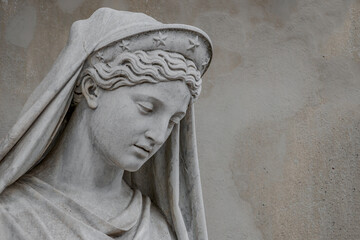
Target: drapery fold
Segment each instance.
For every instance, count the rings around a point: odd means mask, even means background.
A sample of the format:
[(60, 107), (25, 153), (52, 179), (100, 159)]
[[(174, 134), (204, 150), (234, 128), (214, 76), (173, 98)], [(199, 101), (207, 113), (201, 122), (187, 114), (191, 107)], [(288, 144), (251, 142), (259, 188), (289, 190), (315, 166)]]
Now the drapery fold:
[(154, 239), (163, 240), (174, 239), (171, 228), (161, 215), (158, 209), (154, 208), (149, 198), (142, 195), (139, 190), (135, 190), (132, 198), (125, 210), (118, 216), (121, 218), (126, 218), (126, 221), (117, 221), (104, 219), (98, 216), (88, 209), (52, 186), (33, 176), (26, 174), (15, 183), (4, 191), (0, 198), (0, 227), (1, 233), (0, 238), (15, 240), (19, 239), (56, 240), (69, 239), (104, 240), (116, 239), (127, 240), (150, 240)]

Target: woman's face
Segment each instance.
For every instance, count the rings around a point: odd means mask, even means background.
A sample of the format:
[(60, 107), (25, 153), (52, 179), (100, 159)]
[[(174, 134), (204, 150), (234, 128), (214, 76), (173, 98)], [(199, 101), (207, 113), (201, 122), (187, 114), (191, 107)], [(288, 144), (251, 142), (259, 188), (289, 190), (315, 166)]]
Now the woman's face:
[(145, 83), (129, 87), (121, 87), (112, 91), (99, 90), (97, 98), (97, 108), (91, 112), (90, 129), (91, 136), (95, 146), (101, 154), (105, 156), (109, 163), (128, 171), (136, 171), (157, 151), (169, 136), (175, 124), (179, 122), (185, 115), (190, 99), (190, 92), (186, 84), (180, 81), (173, 81), (169, 82), (162, 82), (155, 84)]

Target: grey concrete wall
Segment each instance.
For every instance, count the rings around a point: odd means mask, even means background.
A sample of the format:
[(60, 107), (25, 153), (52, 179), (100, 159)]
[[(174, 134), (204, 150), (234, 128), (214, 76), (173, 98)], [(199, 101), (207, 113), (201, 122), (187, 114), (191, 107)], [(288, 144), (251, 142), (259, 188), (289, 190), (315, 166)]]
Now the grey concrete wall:
[(200, 163), (209, 235), (210, 239), (255, 240), (290, 240), (294, 239), (329, 240), (360, 240), (360, 234), (360, 48), (360, 2), (349, 0), (196, 0), (106, 0), (102, 1), (88, 0), (0, 0), (0, 137), (4, 136), (15, 120), (28, 96), (48, 71), (66, 41), (71, 23), (76, 20), (86, 18), (97, 8), (105, 6), (121, 10), (141, 11), (167, 23), (183, 23), (198, 26), (207, 32), (213, 40), (215, 52), (212, 66), (204, 78), (203, 93), (197, 103), (197, 127)]

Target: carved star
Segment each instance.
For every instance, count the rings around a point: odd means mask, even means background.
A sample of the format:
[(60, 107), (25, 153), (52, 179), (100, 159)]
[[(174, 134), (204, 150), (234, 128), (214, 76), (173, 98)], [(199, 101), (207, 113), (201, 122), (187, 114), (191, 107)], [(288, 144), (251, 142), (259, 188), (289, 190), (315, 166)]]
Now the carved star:
[(210, 59), (208, 56), (201, 65), (203, 69), (204, 68), (208, 65)]
[(102, 51), (98, 51), (96, 55), (96, 57), (100, 62), (104, 62), (104, 58), (103, 53)]
[(165, 46), (166, 45), (165, 40), (167, 39), (167, 35), (165, 35), (160, 32), (159, 31), (159, 35), (158, 36), (153, 38), (154, 41), (155, 39), (156, 45), (156, 46), (160, 46), (161, 45)]
[(129, 45), (130, 45), (130, 41), (124, 40), (122, 40), (119, 44), (119, 46), (123, 51), (128, 50), (130, 50)]
[(189, 39), (190, 46), (186, 49), (189, 50), (194, 51), (195, 49), (196, 48), (200, 46), (200, 44), (198, 40), (198, 36), (197, 35), (195, 39)]

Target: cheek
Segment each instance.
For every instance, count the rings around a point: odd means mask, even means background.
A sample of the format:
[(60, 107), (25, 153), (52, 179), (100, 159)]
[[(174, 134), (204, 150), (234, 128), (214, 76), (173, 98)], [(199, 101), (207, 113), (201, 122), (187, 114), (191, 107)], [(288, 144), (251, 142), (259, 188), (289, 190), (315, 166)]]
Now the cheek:
[(120, 106), (108, 106), (104, 107), (100, 106), (96, 109), (95, 109), (92, 115), (90, 127), (91, 134), (95, 145), (99, 148), (105, 153), (106, 152), (109, 154), (115, 154), (115, 151), (121, 151), (130, 133), (131, 129), (129, 129), (129, 120), (128, 115), (122, 114), (124, 107)]
[(168, 129), (166, 132), (164, 140), (161, 144), (157, 145), (155, 149), (156, 151), (157, 152), (168, 139), (170, 136), (173, 130), (176, 126), (173, 127)]

